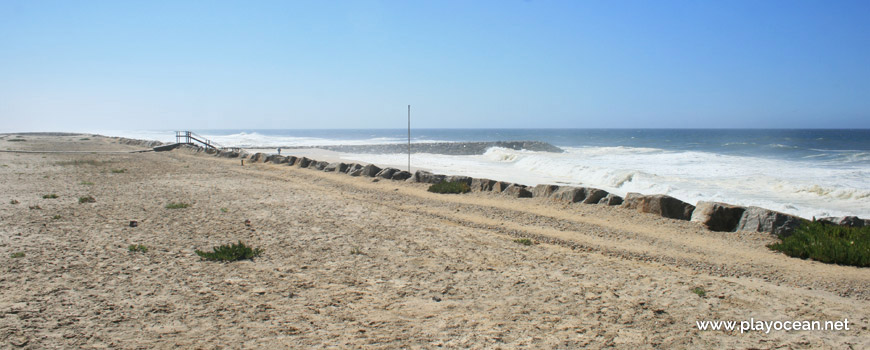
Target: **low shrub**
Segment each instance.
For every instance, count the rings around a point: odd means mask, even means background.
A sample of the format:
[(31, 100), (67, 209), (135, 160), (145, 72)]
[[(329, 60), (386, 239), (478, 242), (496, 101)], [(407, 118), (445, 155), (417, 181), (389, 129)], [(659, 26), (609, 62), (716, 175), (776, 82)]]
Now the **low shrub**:
[(699, 296), (700, 297), (706, 297), (706, 292), (704, 288), (700, 287), (696, 287), (692, 289), (692, 292)]
[(25, 253), (23, 252), (15, 252), (17, 253), (12, 253), (10, 257), (13, 258), (21, 258), (25, 256)]
[(55, 194), (47, 194), (42, 196), (43, 199), (55, 199), (59, 197)]
[(149, 249), (145, 246), (141, 244), (136, 244), (134, 245), (129, 245), (128, 247), (128, 251), (131, 252), (137, 252), (146, 253), (148, 250)]
[(248, 259), (250, 260), (261, 255), (263, 251), (258, 248), (253, 248), (246, 246), (243, 242), (239, 241), (238, 244), (215, 246), (212, 252), (206, 252), (195, 249), (195, 253), (203, 259), (211, 261), (220, 261), (229, 262)]
[(167, 209), (181, 209), (189, 207), (189, 204), (185, 203), (177, 203), (173, 202), (168, 204), (164, 207)]
[(118, 174), (119, 173), (125, 173), (126, 171), (126, 169), (112, 169), (111, 172), (114, 173)]
[(429, 192), (437, 193), (458, 194), (470, 192), (470, 188), (468, 184), (464, 182), (450, 182), (442, 181), (438, 183), (431, 185), (428, 189)]
[(524, 245), (529, 246), (533, 244), (533, 241), (529, 239), (515, 239), (514, 242), (517, 243)]
[(82, 185), (90, 186), (95, 184), (94, 183), (89, 181), (83, 181), (79, 183)]
[(6, 141), (13, 142), (24, 142), (27, 140), (25, 139), (11, 139)]
[(96, 201), (94, 197), (90, 196), (86, 196), (84, 197), (80, 197), (78, 201), (80, 204), (87, 203), (95, 203)]
[(17, 200), (14, 199), (10, 200), (10, 204), (15, 205), (21, 203)]
[(804, 259), (810, 259), (826, 263), (864, 267), (870, 266), (870, 227), (855, 228), (821, 223), (822, 222), (807, 222), (798, 227), (792, 235), (781, 239), (781, 242), (769, 245), (770, 249), (782, 252), (789, 256)]

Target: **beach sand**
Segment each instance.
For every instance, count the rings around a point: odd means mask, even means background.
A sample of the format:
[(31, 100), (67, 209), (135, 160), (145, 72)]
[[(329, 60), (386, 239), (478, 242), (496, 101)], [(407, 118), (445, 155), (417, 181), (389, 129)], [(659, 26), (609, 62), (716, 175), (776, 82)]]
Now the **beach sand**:
[[(427, 185), (371, 179), (270, 164), (254, 164), (182, 150), (157, 153), (99, 153), (145, 149), (103, 137), (21, 135), (25, 142), (11, 142), (13, 135), (0, 136), (0, 150), (62, 151), (97, 151), (93, 153), (0, 153), (0, 348), (305, 348), (309, 347), (368, 348), (654, 348), (867, 348), (870, 344), (870, 270), (789, 258), (764, 247), (775, 240), (764, 233), (720, 233), (708, 231), (693, 223), (662, 218), (621, 208), (512, 198), (490, 193), (443, 195), (426, 192)], [(699, 331), (695, 321), (749, 321), (849, 321), (849, 331)], [(256, 260), (230, 263), (203, 262), (193, 250), (241, 241), (266, 251)], [(148, 252), (128, 252), (131, 244), (144, 244)], [(185, 209), (166, 209), (170, 202), (191, 204)], [(513, 240), (529, 238), (536, 243), (527, 247)], [(96, 202), (80, 204), (78, 198), (92, 195)]]

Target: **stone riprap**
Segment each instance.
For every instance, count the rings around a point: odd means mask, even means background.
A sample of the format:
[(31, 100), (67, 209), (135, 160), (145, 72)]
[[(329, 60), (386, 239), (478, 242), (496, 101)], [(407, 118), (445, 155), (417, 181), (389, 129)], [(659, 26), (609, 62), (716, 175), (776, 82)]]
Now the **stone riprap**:
[[(501, 181), (457, 175), (449, 176), (421, 170), (412, 173), (393, 168), (381, 168), (372, 164), (367, 165), (323, 162), (303, 157), (269, 155), (257, 153), (250, 157), (252, 162), (264, 161), (279, 164), (295, 165), (300, 167), (347, 174), (351, 176), (364, 176), (411, 182), (434, 184), (444, 181), (467, 183), (473, 192), (492, 192), (518, 198), (541, 198), (572, 203), (595, 204), (613, 206), (619, 205), (625, 208), (679, 220), (690, 220), (704, 226), (712, 231), (732, 232), (736, 231), (767, 232), (783, 237), (792, 234), (795, 228), (807, 220), (799, 217), (758, 207), (745, 207), (715, 202), (699, 202), (697, 207), (667, 195), (645, 195), (638, 193), (628, 193), (625, 198), (597, 188), (542, 184), (530, 188), (524, 185)], [(825, 217), (817, 220), (830, 224), (854, 227), (870, 226), (870, 220), (847, 215), (847, 217)], [(246, 153), (191, 148), (197, 151), (225, 157), (247, 157)], [(366, 146), (346, 146), (350, 147), (368, 147)]]

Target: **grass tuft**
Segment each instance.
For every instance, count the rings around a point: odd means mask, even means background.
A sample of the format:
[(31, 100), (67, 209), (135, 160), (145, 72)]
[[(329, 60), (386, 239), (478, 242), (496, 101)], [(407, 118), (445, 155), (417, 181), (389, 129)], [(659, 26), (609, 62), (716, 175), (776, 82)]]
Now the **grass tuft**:
[(112, 169), (111, 172), (116, 174), (123, 173), (124, 173), (128, 170), (124, 169)]
[(703, 298), (706, 297), (706, 291), (701, 287), (696, 287), (692, 289), (692, 292)]
[(59, 197), (55, 194), (47, 194), (42, 196), (43, 199), (55, 199)]
[(226, 208), (220, 208), (220, 211), (224, 213), (227, 213), (228, 211), (228, 209)]
[(524, 245), (529, 246), (533, 244), (533, 241), (529, 239), (515, 239), (514, 242), (517, 243)]
[(27, 140), (25, 139), (11, 139), (6, 141), (13, 142), (24, 142)]
[(80, 204), (89, 203), (95, 203), (96, 201), (94, 197), (90, 196), (84, 196), (86, 197), (81, 197), (77, 200)]
[(141, 244), (132, 244), (128, 246), (128, 251), (131, 252), (138, 252), (145, 253), (149, 250), (148, 249), (147, 247)]
[(94, 183), (89, 181), (83, 181), (79, 183), (82, 185), (90, 186), (94, 185)]
[(789, 256), (804, 259), (811, 259), (825, 263), (865, 267), (870, 267), (870, 227), (855, 228), (842, 226), (825, 224), (820, 222), (807, 222), (798, 227), (792, 235), (781, 239), (781, 242), (769, 245), (770, 249), (782, 252)]
[(25, 256), (25, 253), (23, 252), (15, 252), (17, 253), (13, 253), (9, 256), (12, 258), (21, 258)]
[(33, 205), (28, 207), (30, 208), (28, 209), (35, 210), (41, 210), (42, 208), (38, 205)]
[(15, 205), (21, 203), (17, 200), (13, 199), (10, 202), (10, 204)]
[(211, 261), (220, 261), (229, 262), (241, 260), (250, 260), (261, 255), (263, 251), (258, 248), (253, 248), (246, 246), (240, 240), (237, 244), (217, 246), (213, 248), (213, 252), (206, 252), (195, 249), (195, 253), (203, 259)]
[(60, 215), (55, 215), (51, 218), (54, 220), (58, 220), (62, 218), (62, 216)]
[(168, 204), (164, 207), (167, 209), (181, 209), (189, 207), (189, 204), (185, 203), (177, 203), (173, 202)]
[(451, 182), (441, 181), (441, 182), (431, 185), (428, 189), (429, 192), (437, 193), (458, 194), (470, 192), (470, 189), (469, 185), (463, 182)]
[(350, 254), (353, 255), (362, 255), (364, 254), (361, 249), (358, 248), (358, 247), (354, 247), (350, 250)]

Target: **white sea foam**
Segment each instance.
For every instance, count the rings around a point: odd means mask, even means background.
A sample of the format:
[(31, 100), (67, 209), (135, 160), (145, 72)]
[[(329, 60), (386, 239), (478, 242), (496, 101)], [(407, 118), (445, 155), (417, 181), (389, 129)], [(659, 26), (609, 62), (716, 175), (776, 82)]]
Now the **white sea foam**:
[[(631, 192), (667, 194), (691, 203), (703, 200), (764, 207), (806, 217), (853, 215), (870, 218), (870, 153), (845, 150), (819, 150), (827, 154), (806, 157), (801, 161), (793, 161), (692, 151), (668, 151), (654, 148), (620, 147), (565, 147), (566, 153), (531, 152), (500, 148), (492, 148), (482, 155), (458, 156), (431, 154), (412, 154), (412, 166), (441, 173), (482, 177), (533, 185), (545, 183), (593, 186), (621, 195)], [(225, 146), (252, 147), (385, 144), (406, 142), (402, 138), (374, 137), (348, 140), (310, 137), (274, 136), (253, 132), (241, 132), (228, 135), (201, 134)], [(368, 162), (385, 166), (404, 167), (408, 156), (400, 154), (342, 154), (344, 159)], [(174, 131), (101, 131), (97, 134), (175, 142)], [(439, 142), (435, 140), (416, 140), (413, 142)], [(782, 144), (768, 144), (779, 149)]]
[[(414, 154), (411, 161), (414, 166), (442, 173), (483, 177), (532, 185), (547, 183), (592, 186), (622, 195), (631, 192), (667, 194), (691, 203), (703, 200), (764, 207), (809, 218), (813, 216), (856, 215), (870, 218), (870, 184), (866, 181), (870, 168), (837, 168), (823, 167), (813, 163), (724, 155), (702, 152), (673, 152), (650, 148), (610, 147), (584, 147), (580, 148), (566, 148), (566, 152), (561, 154), (492, 148), (484, 155), (472, 156), (456, 156), (429, 154)], [(343, 158), (399, 167), (407, 162), (406, 155), (345, 154)]]

